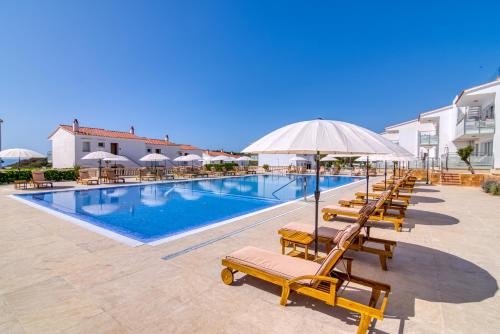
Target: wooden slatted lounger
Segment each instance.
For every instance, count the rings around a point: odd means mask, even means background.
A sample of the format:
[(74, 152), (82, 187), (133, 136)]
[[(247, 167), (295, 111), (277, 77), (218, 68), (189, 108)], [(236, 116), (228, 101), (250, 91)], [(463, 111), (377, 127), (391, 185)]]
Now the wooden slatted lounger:
[[(338, 216), (353, 218), (358, 219), (362, 213), (363, 207), (357, 206), (357, 203), (353, 203), (352, 205), (350, 201), (340, 201), (341, 205), (330, 205), (326, 206), (322, 209), (323, 217), (324, 221), (329, 221), (334, 218)], [(389, 212), (382, 206), (378, 208), (370, 215), (369, 220), (377, 222), (386, 222), (394, 224), (394, 229), (400, 233), (402, 225), (404, 222), (404, 215), (398, 214), (394, 214)], [(394, 189), (393, 187), (391, 190), (391, 196)], [(387, 200), (385, 200), (383, 205), (386, 204)]]
[(88, 170), (80, 170), (79, 173), (79, 178), (77, 179), (77, 183), (80, 183), (84, 185), (95, 185), (99, 184), (99, 179), (96, 177), (91, 177)]
[(107, 181), (111, 183), (117, 183), (122, 182), (120, 183), (125, 183), (125, 179), (122, 177), (120, 177), (116, 176), (116, 174), (114, 170), (108, 169), (109, 170), (105, 170), (106, 178)]
[[(300, 295), (308, 296), (322, 301), (331, 306), (338, 306), (357, 313), (361, 315), (357, 333), (366, 333), (373, 317), (381, 321), (384, 317), (384, 312), (387, 304), (391, 286), (337, 270), (341, 263), (344, 253), (359, 233), (361, 226), (369, 217), (366, 215), (359, 218), (358, 223), (350, 226), (343, 231), (338, 244), (321, 263), (284, 255), (253, 247), (245, 247), (226, 256), (222, 261), (224, 268), (221, 273), (221, 277), (224, 283), (229, 285), (233, 283), (235, 273), (241, 272), (272, 283), (282, 287), (280, 302), (284, 307), (287, 303), (289, 294), (293, 291)], [(371, 289), (370, 301), (366, 304), (341, 296), (338, 292), (343, 286), (352, 283)]]
[[(351, 250), (369, 253), (379, 256), (380, 265), (383, 270), (388, 270), (387, 265), (387, 259), (393, 258), (394, 250), (397, 244), (395, 241), (376, 238), (369, 236), (369, 226), (366, 234), (359, 234), (350, 245)], [(323, 244), (327, 253), (339, 242), (340, 230), (335, 228), (324, 226), (318, 227), (318, 243)], [(282, 227), (278, 232), (281, 235), (294, 231), (302, 232), (314, 236), (314, 226), (300, 223), (292, 222)], [(379, 203), (375, 203), (375, 211), (391, 193), (387, 190), (379, 200)], [(378, 244), (384, 247), (383, 249), (366, 246), (366, 243)], [(291, 251), (288, 255), (291, 255)], [(298, 255), (301, 256), (300, 252)]]
[(32, 171), (32, 181), (33, 185), (37, 188), (43, 187), (53, 187), (53, 183), (50, 181), (45, 180), (44, 173), (43, 171)]

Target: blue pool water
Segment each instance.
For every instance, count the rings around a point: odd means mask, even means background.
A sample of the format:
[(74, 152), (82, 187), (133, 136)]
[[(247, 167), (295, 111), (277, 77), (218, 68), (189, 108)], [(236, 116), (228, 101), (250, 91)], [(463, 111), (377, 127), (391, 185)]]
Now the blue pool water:
[[(106, 229), (138, 241), (146, 243), (267, 208), (302, 197), (304, 193), (304, 178), (307, 183), (307, 195), (313, 194), (315, 184), (315, 176), (289, 175), (284, 176), (264, 175), (255, 175), (242, 177), (203, 180), (169, 183), (160, 183), (85, 190), (76, 190), (16, 195), (22, 198)], [(320, 190), (325, 190), (337, 187), (359, 180), (359, 178), (349, 177), (325, 176), (320, 178)]]

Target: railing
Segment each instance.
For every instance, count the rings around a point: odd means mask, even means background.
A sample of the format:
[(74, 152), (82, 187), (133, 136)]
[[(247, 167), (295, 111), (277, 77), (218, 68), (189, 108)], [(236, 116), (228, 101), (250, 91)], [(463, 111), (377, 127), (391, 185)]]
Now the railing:
[(479, 120), (463, 119), (457, 124), (456, 129), (456, 137), (460, 137), (464, 135), (472, 135), (487, 134), (491, 134), (495, 132), (495, 119)]
[[(468, 166), (461, 159), (457, 154), (451, 152), (446, 159), (446, 155), (443, 155), (441, 159), (441, 164), (443, 169), (468, 169)], [(489, 169), (493, 168), (493, 160), (494, 160), (493, 156), (485, 155), (479, 156), (471, 156), (470, 161), (473, 168), (478, 169)]]
[(426, 145), (426, 146), (431, 145), (438, 145), (439, 141), (439, 135), (433, 132), (419, 132), (419, 143), (421, 146)]

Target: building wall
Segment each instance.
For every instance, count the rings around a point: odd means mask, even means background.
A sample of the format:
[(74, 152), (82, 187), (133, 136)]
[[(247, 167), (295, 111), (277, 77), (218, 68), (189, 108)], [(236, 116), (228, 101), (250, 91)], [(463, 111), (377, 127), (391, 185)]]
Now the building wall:
[(51, 137), (50, 139), (52, 143), (52, 164), (54, 168), (71, 168), (75, 166), (75, 139), (73, 135), (66, 131), (59, 128)]
[[(81, 160), (82, 157), (89, 153), (89, 152), (83, 152), (83, 142), (90, 142), (90, 152), (99, 151), (111, 152), (111, 143), (118, 143), (118, 154), (126, 157), (130, 159), (130, 162), (119, 162), (119, 164), (129, 167), (139, 166), (143, 164), (138, 160), (146, 154), (145, 142), (131, 139), (122, 139), (105, 137), (85, 136), (77, 135), (75, 138), (76, 149), (75, 153), (77, 166), (86, 167), (94, 167), (98, 166), (98, 162), (93, 160)], [(100, 142), (104, 143), (104, 147), (99, 147), (98, 144)]]
[(280, 167), (293, 165), (292, 166), (307, 164), (304, 162), (290, 161), (291, 158), (298, 156), (302, 157), (308, 160), (308, 162), (311, 166), (311, 168), (315, 168), (316, 164), (314, 159), (315, 159), (314, 155), (307, 155), (285, 154), (258, 154), (258, 165), (261, 166), (265, 165), (274, 166), (278, 166)]

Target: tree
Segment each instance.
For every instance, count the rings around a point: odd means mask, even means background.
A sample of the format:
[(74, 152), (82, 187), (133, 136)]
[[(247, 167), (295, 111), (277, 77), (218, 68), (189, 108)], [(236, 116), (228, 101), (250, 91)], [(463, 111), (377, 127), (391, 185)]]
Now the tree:
[(463, 161), (466, 163), (471, 173), (471, 174), (475, 174), (475, 173), (470, 161), (470, 157), (474, 149), (473, 148), (470, 144), (469, 146), (462, 148), (458, 149), (458, 151), (457, 152), (461, 159)]

